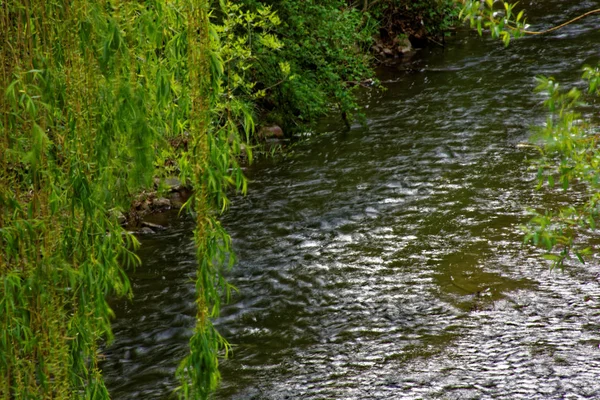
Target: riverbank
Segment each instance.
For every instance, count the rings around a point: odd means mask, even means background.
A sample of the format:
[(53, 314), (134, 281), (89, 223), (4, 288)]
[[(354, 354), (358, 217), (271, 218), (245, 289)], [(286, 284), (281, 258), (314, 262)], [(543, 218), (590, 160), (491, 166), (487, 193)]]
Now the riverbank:
[[(329, 99), (322, 104), (317, 103), (319, 110), (300, 120), (293, 115), (298, 113), (307, 99), (296, 98), (294, 103), (281, 103), (274, 100), (273, 96), (280, 96), (275, 92), (266, 92), (254, 100), (253, 106), (259, 119), (257, 123), (265, 124), (252, 135), (246, 132), (249, 141), (241, 144), (242, 150), (239, 154), (239, 162), (244, 163), (250, 162), (246, 149), (254, 147), (259, 148), (262, 153), (273, 154), (305, 134), (303, 130), (313, 131), (318, 120), (329, 113), (336, 115), (339, 110), (341, 119), (349, 128), (351, 123), (356, 120), (362, 121), (363, 111), (356, 101), (356, 89), (360, 87), (377, 87), (379, 84), (374, 71), (377, 66), (385, 64), (391, 65), (408, 59), (427, 46), (444, 47), (445, 37), (457, 21), (458, 7), (455, 2), (447, 0), (441, 3), (427, 2), (417, 4), (385, 3), (372, 7), (365, 2), (365, 9), (361, 10), (363, 20), (353, 28), (362, 30), (361, 25), (378, 25), (378, 30), (368, 30), (369, 38), (355, 37), (356, 42), (350, 44), (353, 49), (360, 49), (359, 54), (351, 51), (345, 56), (356, 56), (358, 64), (354, 65), (357, 80), (349, 80), (345, 77), (326, 90), (341, 91), (348, 102), (343, 104)], [(147, 215), (179, 207), (189, 198), (192, 189), (190, 185), (185, 185), (175, 189), (167, 183), (166, 188), (159, 189), (161, 179), (155, 177), (154, 188), (144, 190), (135, 197), (129, 210), (124, 214), (119, 214), (119, 220), (129, 228), (145, 233), (152, 233), (152, 228), (144, 225), (144, 219)], [(172, 156), (170, 160), (163, 161), (169, 169), (177, 171), (176, 156)], [(285, 79), (272, 86), (272, 91), (292, 82)], [(182, 141), (175, 140), (174, 155)], [(328, 62), (335, 62), (326, 54), (320, 54)], [(305, 72), (296, 71), (299, 75), (290, 75), (297, 79)], [(301, 60), (297, 58), (298, 68), (304, 68)], [(281, 62), (287, 62), (286, 55), (281, 54)], [(266, 80), (258, 85), (260, 87), (268, 85)], [(327, 9), (334, 13), (335, 8), (322, 7)], [(303, 82), (309, 88), (313, 83)], [(287, 9), (278, 10), (285, 15)], [(294, 47), (288, 40), (287, 45)], [(158, 175), (165, 176), (160, 170)], [(294, 112), (290, 114), (289, 106)], [(340, 48), (339, 51), (348, 51)]]
[[(118, 211), (114, 212), (120, 225), (132, 232), (140, 234), (150, 234), (166, 229), (166, 226), (154, 223), (152, 216), (156, 214), (166, 212), (172, 209), (181, 209), (193, 194), (193, 187), (189, 181), (183, 183), (177, 176), (168, 176), (166, 170), (157, 169), (156, 173), (160, 176), (167, 176), (163, 179), (157, 176), (153, 177), (153, 187), (141, 191), (135, 195), (128, 210), (124, 212)], [(256, 137), (257, 142), (253, 146), (246, 144), (240, 153), (238, 161), (244, 170), (248, 167), (252, 158), (271, 157), (280, 152), (285, 151), (285, 147), (290, 143), (290, 139), (286, 139), (282, 129), (278, 125), (262, 126), (257, 132)], [(167, 163), (171, 172), (178, 167), (174, 159), (179, 157), (175, 157)]]

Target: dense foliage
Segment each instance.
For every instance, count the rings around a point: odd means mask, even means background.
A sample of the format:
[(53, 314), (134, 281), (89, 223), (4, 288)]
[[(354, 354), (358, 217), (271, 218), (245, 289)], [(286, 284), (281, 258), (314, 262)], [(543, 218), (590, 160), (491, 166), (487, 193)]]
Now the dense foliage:
[[(402, 0), (359, 2), (344, 0), (271, 1), (243, 0), (231, 12), (241, 13), (237, 26), (228, 28), (229, 41), (235, 36), (243, 38), (251, 48), (251, 52), (242, 61), (231, 64), (233, 80), (241, 77), (252, 85), (244, 88), (243, 97), (253, 102), (258, 120), (263, 124), (275, 123), (283, 127), (285, 132), (293, 132), (309, 128), (322, 116), (333, 111), (337, 113), (348, 122), (360, 114), (360, 108), (356, 102), (355, 91), (362, 82), (371, 82), (374, 78), (373, 66), (374, 60), (369, 51), (376, 37), (391, 42), (397, 37), (412, 37), (421, 41), (440, 35), (455, 19), (459, 10), (452, 0), (423, 0), (418, 2)], [(266, 4), (279, 18), (266, 25), (249, 25), (246, 21), (262, 11)]]
[[(253, 53), (243, 65), (233, 64), (233, 79), (242, 76), (245, 80), (255, 83), (245, 95), (252, 98), (262, 123), (277, 123), (287, 132), (307, 128), (321, 116), (335, 109), (348, 116), (358, 108), (352, 92), (357, 83), (373, 76), (368, 50), (371, 42), (372, 27), (363, 23), (363, 14), (355, 8), (345, 6), (343, 1), (292, 1), (274, 2), (271, 6), (278, 18), (266, 26), (257, 26), (253, 29), (248, 29), (245, 23), (237, 25), (237, 34), (248, 39)], [(264, 6), (262, 1), (246, 0), (241, 2), (246, 10), (244, 16), (260, 13)]]
[(442, 40), (449, 29), (455, 25), (457, 16), (460, 9), (454, 0), (389, 0), (381, 1), (376, 0), (372, 1), (365, 1), (363, 9), (368, 11), (376, 22), (379, 36), (385, 39), (392, 39), (397, 35), (404, 35), (410, 37), (417, 41)]
[[(162, 156), (177, 157), (181, 177), (192, 182), (196, 193), (190, 205), (199, 219), (195, 236), (198, 249), (198, 319), (190, 355), (181, 366), (182, 392), (191, 397), (198, 397), (217, 384), (217, 354), (224, 345), (208, 319), (218, 313), (221, 296), (229, 290), (220, 274), (229, 250), (229, 239), (215, 218), (227, 205), (227, 187), (245, 188), (245, 182), (237, 162), (241, 141), (236, 118), (238, 108), (231, 99), (220, 97), (223, 90), (221, 75), (223, 67), (213, 29), (208, 22), (208, 2), (183, 0), (167, 3), (160, 1), (110, 3), (90, 0), (69, 2), (55, 1), (3, 2), (0, 19), (2, 50), (0, 151), (0, 398), (109, 398), (98, 367), (101, 343), (111, 339), (109, 295), (132, 295), (124, 267), (137, 266), (136, 239), (119, 225), (114, 210), (127, 210), (136, 191), (151, 184), (155, 164)], [(167, 145), (169, 138), (182, 137), (189, 141), (189, 150), (175, 156)], [(251, 133), (253, 125), (247, 117), (244, 125)]]

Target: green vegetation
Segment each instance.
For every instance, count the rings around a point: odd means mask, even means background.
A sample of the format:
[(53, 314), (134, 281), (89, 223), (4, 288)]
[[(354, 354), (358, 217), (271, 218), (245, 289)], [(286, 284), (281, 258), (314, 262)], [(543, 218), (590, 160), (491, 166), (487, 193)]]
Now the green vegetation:
[[(160, 1), (109, 3), (89, 0), (66, 3), (60, 1), (4, 2), (0, 22), (3, 42), (12, 44), (2, 47), (2, 108), (0, 176), (0, 291), (0, 398), (109, 398), (98, 367), (101, 345), (111, 340), (110, 311), (106, 296), (132, 294), (124, 268), (137, 266), (136, 239), (118, 224), (114, 210), (127, 210), (136, 192), (150, 185), (160, 158), (176, 157), (182, 179), (191, 180), (196, 194), (187, 206), (197, 214), (196, 242), (198, 249), (198, 319), (190, 354), (181, 365), (182, 392), (190, 398), (201, 396), (218, 381), (217, 352), (225, 346), (208, 319), (218, 314), (220, 299), (229, 289), (222, 276), (222, 262), (229, 252), (229, 239), (215, 218), (227, 206), (227, 188), (245, 189), (245, 181), (237, 161), (241, 146), (238, 116), (249, 134), (254, 126), (235, 99), (223, 96), (223, 66), (214, 29), (208, 22), (208, 3), (180, 1), (165, 4)], [(178, 137), (188, 141), (188, 149), (175, 154), (167, 143)]]
[[(287, 132), (309, 128), (318, 118), (336, 108), (349, 117), (358, 107), (352, 92), (357, 83), (372, 77), (371, 59), (368, 54), (373, 30), (371, 25), (363, 23), (363, 14), (355, 8), (347, 8), (343, 1), (320, 2), (314, 1), (275, 2), (268, 10), (262, 2), (248, 0), (228, 7), (228, 15), (236, 15), (223, 25), (223, 32), (226, 36), (225, 44), (238, 39), (248, 44), (248, 54), (230, 64), (227, 74), (230, 83), (243, 81), (247, 84), (238, 87), (232, 93), (251, 102), (262, 123), (277, 123)], [(257, 17), (273, 11), (264, 23), (249, 25)]]
[[(539, 76), (536, 91), (545, 93), (546, 97), (544, 104), (549, 112), (545, 125), (538, 128), (532, 139), (538, 146), (541, 156), (536, 162), (538, 173), (538, 190), (546, 184), (551, 189), (558, 185), (565, 190), (575, 187), (577, 191), (585, 192), (585, 199), (554, 210), (532, 210), (533, 217), (525, 229), (525, 242), (539, 246), (549, 251), (544, 257), (553, 262), (553, 267), (563, 267), (566, 260), (573, 256), (583, 263), (585, 255), (590, 255), (593, 251), (589, 244), (577, 240), (578, 234), (595, 230), (600, 213), (600, 159), (598, 127), (592, 120), (583, 116), (579, 110), (586, 100), (594, 101), (600, 93), (600, 67), (584, 66), (582, 78), (587, 82), (587, 94), (575, 88), (567, 90), (561, 88), (558, 82), (552, 77)], [(593, 14), (600, 13), (600, 9), (591, 11), (550, 29), (540, 32), (528, 31), (523, 9), (516, 14), (515, 4), (486, 0), (483, 6), (479, 1), (465, 0), (461, 14), (482, 34), (483, 29), (489, 30), (493, 37), (501, 38), (507, 46), (512, 38), (527, 35), (546, 34)]]
[[(227, 26), (228, 43), (235, 37), (246, 42), (252, 52), (244, 56), (243, 63), (235, 62), (231, 64), (230, 76), (234, 81), (244, 80), (252, 84), (239, 88), (235, 94), (253, 103), (257, 120), (264, 124), (275, 123), (281, 126), (285, 132), (301, 131), (312, 127), (319, 117), (332, 112), (338, 112), (347, 122), (361, 115), (354, 93), (360, 83), (374, 79), (373, 66), (374, 60), (369, 51), (376, 36), (391, 43), (396, 36), (414, 36), (422, 41), (441, 34), (456, 18), (459, 8), (450, 0), (423, 0), (418, 2), (402, 0), (359, 2), (347, 0), (321, 1), (317, 0), (276, 2), (272, 1), (243, 0), (236, 6), (229, 6), (229, 13), (238, 14), (233, 26)], [(264, 12), (265, 4), (269, 4), (271, 11), (276, 13), (277, 19), (270, 18), (268, 23), (250, 26), (247, 21)]]
[(460, 9), (454, 0), (395, 0), (381, 1), (375, 0), (369, 2), (365, 1), (363, 9), (368, 11), (378, 23), (379, 35), (393, 39), (393, 36), (401, 34), (412, 36), (418, 40), (441, 40), (456, 23)]
[[(578, 190), (584, 190), (587, 198), (580, 204), (572, 204), (556, 210), (532, 211), (535, 215), (526, 230), (525, 242), (530, 242), (556, 252), (544, 255), (553, 262), (554, 267), (563, 267), (565, 260), (573, 255), (580, 261), (584, 262), (583, 257), (592, 253), (592, 249), (585, 243), (577, 243), (576, 238), (578, 233), (596, 229), (596, 222), (600, 216), (600, 153), (598, 149), (598, 128), (589, 120), (584, 119), (577, 108), (582, 105), (583, 93), (574, 88), (564, 92), (553, 78), (539, 77), (537, 90), (548, 95), (544, 103), (550, 112), (545, 125), (540, 127), (532, 139), (541, 144), (540, 148), (541, 158), (537, 160), (538, 172), (538, 189), (546, 183), (552, 189), (557, 183), (565, 190), (574, 185), (580, 184)], [(582, 77), (588, 81), (588, 95), (599, 95), (598, 84), (600, 77), (600, 69), (586, 66)]]
[(0, 1), (1, 74), (0, 173), (0, 397), (36, 399), (109, 398), (100, 370), (101, 348), (111, 341), (109, 296), (132, 296), (126, 270), (140, 264), (135, 252), (139, 242), (117, 222), (117, 213), (129, 210), (137, 193), (152, 186), (154, 176), (177, 174), (192, 185), (194, 194), (185, 207), (196, 219), (195, 240), (198, 258), (196, 327), (190, 343), (190, 352), (178, 368), (181, 398), (206, 398), (219, 382), (218, 359), (230, 350), (211, 322), (232, 290), (222, 272), (234, 263), (230, 239), (217, 219), (228, 208), (230, 191), (246, 192), (246, 182), (238, 161), (243, 152), (251, 161), (251, 143), (257, 116), (261, 122), (276, 122), (290, 130), (307, 128), (320, 116), (336, 108), (348, 119), (359, 109), (353, 94), (358, 83), (373, 76), (369, 47), (388, 7), (408, 7), (408, 19), (419, 18), (434, 33), (447, 24), (446, 13), (437, 12), (440, 3), (449, 10), (449, 1), (347, 3), (343, 1), (233, 2), (222, 0), (216, 8), (207, 0), (178, 0), (168, 1), (44, 0)]

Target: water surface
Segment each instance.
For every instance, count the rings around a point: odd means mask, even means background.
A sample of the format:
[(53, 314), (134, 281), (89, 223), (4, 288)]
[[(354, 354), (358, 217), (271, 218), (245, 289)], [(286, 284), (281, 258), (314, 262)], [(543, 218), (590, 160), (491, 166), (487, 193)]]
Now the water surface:
[[(346, 131), (335, 117), (323, 122), (320, 134), (296, 145), (286, 157), (260, 162), (249, 170), (249, 196), (236, 199), (223, 221), (232, 236), (239, 260), (229, 279), (240, 290), (217, 323), (222, 334), (233, 344), (234, 356), (222, 363), (223, 383), (215, 399), (600, 399), (600, 269), (596, 258), (584, 266), (574, 262), (564, 273), (552, 271), (536, 250), (523, 246), (520, 225), (527, 221), (526, 207), (555, 206), (579, 195), (535, 190), (535, 173), (528, 168), (528, 161), (537, 155), (529, 148), (518, 147), (546, 117), (541, 94), (533, 94), (536, 74), (554, 75), (567, 86), (578, 83), (583, 63), (596, 64), (600, 58), (598, 17), (592, 17), (549, 36), (521, 39), (505, 49), (500, 42), (463, 34), (449, 41), (446, 49), (423, 50), (406, 62), (379, 71), (386, 90), (362, 93), (368, 123)], [(104, 370), (114, 399), (167, 398), (175, 386), (174, 370), (186, 351), (194, 316), (194, 251), (191, 241), (191, 222), (163, 215), (172, 226), (167, 232), (143, 239), (141, 254), (145, 265), (132, 274), (135, 300), (116, 304), (115, 343), (108, 351)], [(597, 1), (524, 1), (537, 30), (598, 6)]]

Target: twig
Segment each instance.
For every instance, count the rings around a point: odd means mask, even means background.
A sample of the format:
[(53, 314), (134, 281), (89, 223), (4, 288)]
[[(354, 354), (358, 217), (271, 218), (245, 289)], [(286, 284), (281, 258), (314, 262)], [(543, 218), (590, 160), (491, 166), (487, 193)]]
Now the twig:
[(546, 30), (538, 32), (525, 30), (522, 31), (523, 33), (533, 35), (540, 35), (552, 32), (572, 23), (584, 18), (588, 16), (593, 14), (600, 13), (600, 9), (596, 9), (585, 13), (564, 23)]

